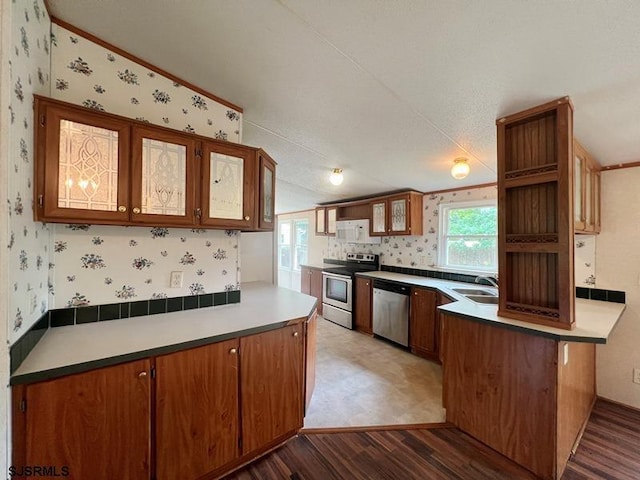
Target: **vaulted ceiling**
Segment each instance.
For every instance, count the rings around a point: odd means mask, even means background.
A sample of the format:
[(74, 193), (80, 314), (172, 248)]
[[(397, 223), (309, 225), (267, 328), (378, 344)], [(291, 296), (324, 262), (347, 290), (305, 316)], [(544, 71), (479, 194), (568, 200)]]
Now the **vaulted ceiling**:
[[(496, 118), (568, 94), (575, 105), (574, 128), (576, 137), (604, 165), (640, 160), (640, 2), (633, 0), (536, 0), (319, 0), (48, 0), (51, 14), (244, 108), (244, 143), (263, 147), (278, 161), (276, 207), (278, 213), (308, 208), (319, 202), (403, 188), (427, 191), (493, 182), (496, 177)], [(472, 172), (465, 180), (454, 180), (449, 173), (454, 157), (468, 156)], [(344, 168), (345, 182), (337, 188), (327, 181), (333, 167)]]

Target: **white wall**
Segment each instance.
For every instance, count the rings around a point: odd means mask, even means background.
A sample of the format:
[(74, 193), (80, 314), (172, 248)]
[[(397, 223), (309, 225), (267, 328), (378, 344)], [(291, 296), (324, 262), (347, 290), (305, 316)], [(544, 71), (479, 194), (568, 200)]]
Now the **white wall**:
[(242, 274), (242, 282), (261, 281), (270, 283), (274, 283), (274, 234), (271, 232), (256, 232), (246, 233), (242, 232), (240, 239), (240, 251)]
[(630, 168), (611, 171), (602, 173), (602, 231), (597, 240), (596, 265), (597, 288), (626, 291), (627, 309), (610, 338), (608, 343), (597, 347), (597, 386), (599, 395), (640, 409), (640, 385), (632, 383), (632, 368), (640, 368), (640, 251), (638, 247), (640, 235), (640, 168)]

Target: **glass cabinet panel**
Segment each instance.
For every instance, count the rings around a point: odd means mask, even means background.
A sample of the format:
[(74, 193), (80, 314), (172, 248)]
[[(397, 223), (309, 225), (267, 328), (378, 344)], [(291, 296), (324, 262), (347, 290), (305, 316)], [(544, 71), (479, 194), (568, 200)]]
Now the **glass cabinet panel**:
[(185, 197), (186, 187), (187, 151), (186, 146), (147, 138), (142, 138), (142, 184), (141, 213), (146, 214), (175, 215), (184, 216), (186, 207)]
[(209, 162), (210, 162), (209, 193), (209, 216), (220, 219), (243, 220), (243, 205), (244, 159), (242, 158), (215, 152), (211, 152)]
[(390, 202), (391, 224), (391, 232), (399, 232), (407, 230), (407, 202), (404, 198), (399, 200), (394, 200)]
[(274, 184), (273, 171), (265, 165), (262, 166), (263, 172), (263, 183), (262, 187), (263, 191), (262, 207), (262, 219), (264, 223), (272, 223), (274, 220), (274, 211), (273, 213), (274, 197), (273, 186)]
[(330, 235), (335, 235), (336, 233), (337, 208), (330, 208), (328, 209), (327, 210), (327, 234)]
[(386, 233), (386, 202), (382, 202), (378, 203), (372, 203), (372, 233)]
[(58, 207), (92, 210), (109, 211), (118, 211), (118, 193), (119, 135), (117, 131), (62, 119), (60, 123), (60, 128), (58, 180)]
[(325, 208), (317, 208), (315, 214), (316, 212), (316, 233), (319, 234), (324, 234), (326, 233), (325, 224)]
[(583, 164), (583, 160), (579, 157), (575, 155), (574, 172), (574, 222), (581, 222), (583, 219), (582, 190)]

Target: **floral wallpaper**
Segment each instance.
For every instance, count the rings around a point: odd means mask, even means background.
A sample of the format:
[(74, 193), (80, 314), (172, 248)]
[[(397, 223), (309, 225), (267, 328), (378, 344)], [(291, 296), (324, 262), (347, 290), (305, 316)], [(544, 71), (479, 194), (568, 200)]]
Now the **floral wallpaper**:
[[(202, 294), (239, 289), (239, 232), (233, 231), (164, 228), (160, 227), (130, 227), (75, 225), (56, 225), (52, 259), (55, 275), (51, 290), (52, 299), (51, 308), (60, 308)], [(175, 271), (184, 272), (183, 288), (169, 288), (170, 273)]]
[[(52, 262), (55, 275), (49, 286), (51, 308), (58, 308), (209, 293), (239, 288), (240, 277), (238, 247), (240, 233), (208, 230), (97, 226), (74, 226), (57, 224), (53, 227), (54, 237)], [(219, 103), (57, 25), (52, 23), (51, 96), (64, 101), (175, 129), (240, 143), (242, 134), (242, 114)], [(168, 288), (171, 271), (184, 271), (183, 288)]]
[(460, 201), (467, 201), (497, 198), (497, 190), (495, 186), (437, 194), (425, 194), (423, 198), (423, 236), (398, 236), (382, 237), (381, 245), (355, 245), (338, 242), (334, 237), (327, 237), (327, 245), (322, 257), (344, 260), (347, 253), (370, 253), (380, 255), (380, 262), (384, 265), (429, 269), (435, 269), (438, 257), (437, 253), (437, 243), (439, 223), (439, 204)]
[(52, 23), (51, 96), (57, 99), (167, 127), (223, 140), (241, 143), (242, 135), (242, 114), (149, 69), (57, 25)]
[(50, 84), (50, 21), (42, 0), (11, 2), (12, 46), (9, 63), (10, 103), (8, 112), (4, 111), (2, 120), (3, 128), (9, 127), (10, 158), (2, 160), (8, 170), (6, 179), (8, 180), (6, 206), (9, 215), (7, 245), (9, 268), (9, 316), (8, 323), (10, 344), (19, 339), (48, 308), (48, 281), (50, 265), (50, 228), (44, 224), (34, 222), (32, 213), (33, 183), (33, 141), (34, 131), (32, 94), (36, 93), (48, 96)]
[(575, 284), (578, 287), (596, 288), (596, 278), (595, 274), (596, 270), (595, 260), (596, 256), (596, 235), (581, 235), (575, 234), (574, 260)]

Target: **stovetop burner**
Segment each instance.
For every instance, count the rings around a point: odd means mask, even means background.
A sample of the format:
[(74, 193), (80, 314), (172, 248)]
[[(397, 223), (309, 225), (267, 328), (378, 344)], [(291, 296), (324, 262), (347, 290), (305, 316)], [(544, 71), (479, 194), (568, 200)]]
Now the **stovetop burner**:
[(379, 268), (379, 259), (378, 255), (368, 254), (357, 254), (349, 253), (347, 256), (347, 263), (341, 266), (332, 267), (323, 269), (323, 273), (327, 273), (345, 276), (353, 278), (357, 272), (372, 271), (377, 271)]

